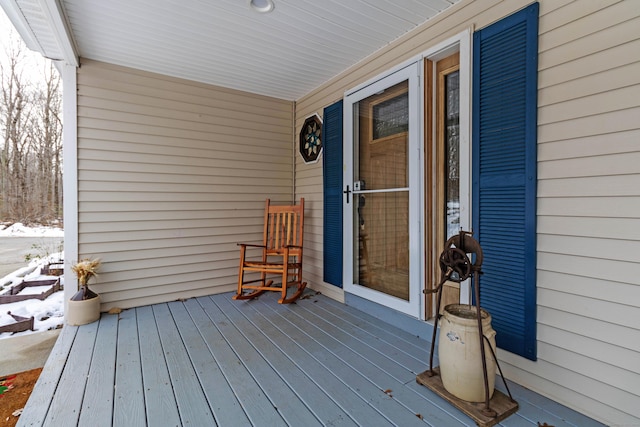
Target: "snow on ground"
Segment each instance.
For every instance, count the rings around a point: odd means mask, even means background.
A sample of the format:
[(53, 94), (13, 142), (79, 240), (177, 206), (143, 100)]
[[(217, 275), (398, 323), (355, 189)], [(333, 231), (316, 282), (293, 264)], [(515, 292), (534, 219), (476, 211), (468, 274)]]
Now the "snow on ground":
[[(16, 322), (7, 312), (24, 317), (34, 316), (34, 331), (29, 330), (17, 333), (0, 333), (0, 340), (6, 338), (57, 328), (62, 326), (64, 322), (64, 291), (61, 290), (52, 294), (45, 300), (33, 299), (7, 304), (0, 304), (0, 326)], [(0, 284), (5, 284), (4, 292), (9, 286), (18, 284), (25, 280), (43, 280), (57, 278), (53, 276), (45, 276), (41, 274), (41, 267), (46, 264), (63, 259), (63, 253), (54, 253), (45, 258), (34, 259), (26, 266), (0, 279)], [(16, 223), (6, 229), (0, 231), (0, 236), (23, 237), (63, 237), (63, 231), (57, 228), (37, 227), (27, 227), (20, 223)], [(25, 288), (21, 294), (34, 293), (33, 288)], [(60, 276), (61, 284), (64, 285), (64, 277)]]
[[(16, 333), (5, 332), (0, 334), (0, 340), (6, 338), (38, 332), (61, 327), (64, 322), (64, 291), (61, 290), (54, 293), (43, 301), (36, 298), (8, 304), (1, 304), (2, 312), (0, 312), (0, 325), (12, 324), (16, 321), (6, 312), (10, 311), (13, 314), (28, 318), (34, 316), (34, 331), (29, 330)], [(47, 275), (46, 278), (52, 278)], [(41, 276), (40, 279), (45, 278)]]
[(64, 237), (64, 232), (61, 228), (43, 227), (28, 227), (21, 223), (15, 223), (10, 226), (0, 231), (0, 236), (15, 237)]

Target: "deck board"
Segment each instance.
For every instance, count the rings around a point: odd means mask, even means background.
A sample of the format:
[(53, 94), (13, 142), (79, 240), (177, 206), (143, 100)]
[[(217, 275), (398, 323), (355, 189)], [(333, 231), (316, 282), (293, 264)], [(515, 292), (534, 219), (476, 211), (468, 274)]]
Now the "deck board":
[[(64, 327), (17, 426), (68, 425), (91, 426), (127, 425), (146, 426), (243, 425), (252, 426), (376, 425), (454, 427), (475, 425), (472, 420), (427, 388), (416, 383), (416, 374), (427, 369), (429, 345), (426, 341), (394, 327), (377, 318), (309, 291), (309, 297), (290, 305), (278, 305), (275, 293), (267, 294), (254, 301), (231, 301), (231, 294), (222, 294), (126, 310), (118, 315), (103, 315), (99, 322), (79, 327)], [(561, 427), (602, 426), (587, 417), (515, 384), (509, 384), (520, 406), (519, 412), (499, 423), (505, 427), (536, 427), (538, 422)]]
[[(279, 373), (270, 364), (266, 363), (263, 357), (255, 347), (253, 342), (249, 341), (233, 323), (233, 320), (227, 317), (227, 313), (222, 312), (212, 299), (208, 299), (210, 312), (216, 313), (212, 319), (222, 334), (232, 347), (242, 362), (250, 372), (275, 409), (289, 425), (311, 426), (321, 425), (319, 421), (309, 409), (296, 395)], [(288, 365), (280, 365), (279, 368), (283, 370), (292, 368)]]
[[(389, 417), (389, 413), (395, 415), (391, 419), (385, 418), (391, 423), (400, 423), (400, 419), (410, 425), (425, 425), (419, 421), (418, 415), (422, 411), (410, 412), (397, 401), (397, 395), (394, 400), (393, 388), (387, 395), (386, 390), (376, 386), (372, 380), (360, 372), (353, 365), (359, 365), (358, 360), (352, 361), (342, 359), (331, 350), (331, 343), (328, 347), (322, 343), (328, 340), (315, 338), (313, 328), (307, 328), (308, 333), (304, 330), (305, 322), (296, 323), (296, 316), (287, 321), (287, 309), (266, 303), (262, 303), (261, 309), (265, 311), (271, 310), (279, 312), (284, 322), (278, 322), (278, 326), (287, 334), (291, 336), (307, 338), (297, 338), (296, 342), (303, 347), (314, 360), (328, 369), (341, 380), (346, 388), (350, 391), (357, 394), (361, 399), (379, 410), (383, 416)], [(425, 422), (435, 426), (464, 425), (444, 413), (439, 413)], [(360, 420), (368, 418), (357, 418)], [(402, 414), (401, 418), (398, 414)]]
[(252, 344), (262, 357), (281, 377), (315, 418), (314, 422), (320, 421), (320, 424), (342, 426), (355, 426), (356, 424), (336, 403), (331, 396), (327, 394), (305, 373), (296, 360), (289, 358), (282, 348), (291, 345), (289, 337), (279, 342), (275, 340), (273, 336), (267, 337), (256, 324), (247, 319), (239, 309), (238, 304), (233, 304), (225, 297), (218, 297), (213, 300), (217, 305)]
[(182, 423), (186, 425), (213, 425), (215, 421), (202, 390), (195, 371), (173, 318), (166, 304), (156, 304), (153, 308), (171, 380)]
[[(189, 417), (183, 417), (184, 423), (194, 425), (213, 425), (215, 419), (207, 398), (202, 389), (203, 380), (198, 372), (207, 366), (207, 359), (212, 361), (212, 356), (197, 330), (183, 304), (179, 302), (175, 302), (168, 305), (176, 327), (174, 333), (176, 342), (166, 351), (174, 353), (177, 346), (184, 345), (186, 353), (180, 352), (182, 360), (172, 360), (171, 366), (172, 371), (179, 372), (174, 366), (182, 367), (180, 375), (187, 377), (180, 379), (186, 389), (179, 392), (179, 406), (184, 406), (194, 413)], [(178, 334), (182, 342), (177, 342)], [(201, 358), (203, 359), (200, 363), (196, 362)]]
[[(245, 409), (248, 413), (257, 410), (260, 416), (250, 416), (252, 423), (259, 423), (264, 420), (271, 425), (287, 425), (283, 417), (282, 409), (286, 410), (288, 401), (291, 400), (292, 393), (276, 374), (270, 366), (262, 363), (260, 356), (244, 338), (238, 334), (236, 329), (227, 318), (218, 308), (210, 298), (200, 298), (198, 301), (214, 324), (216, 328), (231, 349), (234, 355), (230, 363), (243, 366), (248, 374), (235, 379), (236, 383), (246, 381), (248, 376), (252, 380), (249, 385), (235, 395), (242, 401), (246, 398), (244, 392), (249, 396), (258, 397), (257, 401), (251, 402), (257, 404), (256, 409), (245, 404)], [(275, 394), (267, 393), (268, 388), (276, 390)], [(247, 390), (250, 386), (254, 390)]]
[(143, 380), (147, 425), (162, 425), (171, 426), (180, 425), (181, 422), (169, 372), (152, 307), (148, 306), (136, 309), (137, 320), (142, 374)]
[[(300, 334), (293, 326), (288, 324), (283, 320), (279, 321), (279, 316), (268, 316), (269, 309), (257, 304), (244, 305), (241, 309), (244, 315), (255, 324), (260, 325), (261, 330), (279, 344), (280, 349), (289, 357), (294, 360), (305, 373), (310, 378), (328, 395), (338, 404), (345, 413), (355, 420), (368, 419), (372, 425), (380, 426), (391, 425), (391, 421), (353, 390), (345, 385), (339, 374), (313, 356), (316, 352), (311, 344), (311, 338)], [(300, 338), (295, 340), (291, 339), (292, 335)]]
[(134, 425), (141, 426), (146, 425), (146, 415), (142, 377), (142, 372), (137, 325), (137, 316), (136, 309), (130, 309), (122, 312), (119, 316), (117, 342), (116, 373), (113, 422), (114, 425)]
[(68, 390), (63, 394), (56, 394), (51, 403), (50, 414), (45, 425), (58, 426), (77, 424), (92, 356), (98, 328), (98, 321), (79, 329), (76, 335), (75, 344), (71, 349), (64, 369), (61, 376), (59, 386), (61, 389)]
[(415, 381), (415, 373), (394, 360), (391, 355), (382, 353), (375, 350), (373, 342), (365, 343), (356, 339), (351, 335), (333, 324), (318, 316), (310, 317), (307, 311), (296, 306), (285, 313), (286, 318), (295, 322), (307, 333), (313, 334), (319, 342), (323, 343), (342, 359), (375, 383), (383, 390), (389, 389), (391, 384), (403, 384), (410, 381)]
[(57, 390), (60, 379), (78, 330), (77, 326), (66, 326), (63, 332), (59, 336), (54, 346), (29, 399), (18, 422), (19, 425), (28, 426), (39, 426), (43, 425), (49, 410), (52, 399)]
[[(542, 424), (546, 423), (555, 427), (563, 427), (567, 426), (576, 427), (597, 427), (602, 426), (602, 424), (559, 403), (551, 400), (540, 395), (515, 383), (509, 382), (508, 387), (520, 405), (519, 413), (515, 414), (532, 422), (537, 425), (538, 422)], [(497, 378), (496, 383), (496, 388), (506, 393), (502, 381)], [(506, 426), (511, 426), (506, 419), (502, 424)]]
[(331, 324), (345, 334), (352, 340), (356, 340), (371, 348), (374, 351), (378, 352), (408, 370), (410, 379), (414, 379), (417, 374), (424, 371), (425, 367), (425, 362), (428, 352), (417, 352), (425, 357), (419, 358), (409, 353), (404, 349), (408, 346), (406, 341), (398, 340), (394, 340), (391, 333), (387, 333), (379, 328), (369, 331), (365, 330), (360, 323), (352, 323), (345, 315), (345, 313), (333, 313), (329, 310), (318, 307), (317, 304), (300, 306), (311, 315)]
[[(410, 391), (404, 386), (406, 382), (415, 382), (415, 376), (406, 375), (406, 369), (394, 363), (390, 363), (388, 359), (373, 351), (368, 347), (344, 337), (336, 329), (316, 318), (306, 319), (303, 312), (297, 307), (288, 308), (280, 306), (272, 308), (281, 313), (283, 318), (291, 322), (302, 331), (314, 339), (324, 350), (337, 358), (339, 362), (328, 363), (332, 370), (338, 370), (342, 363), (351, 369), (343, 375), (346, 385), (363, 393), (367, 399), (375, 399), (377, 407), (383, 407), (386, 414), (393, 414), (393, 422), (399, 425), (424, 425), (425, 421), (418, 417), (427, 402), (421, 395)], [(443, 414), (444, 418), (434, 425), (448, 426), (453, 425), (462, 425), (457, 420), (449, 419)], [(401, 380), (397, 378), (404, 375), (405, 379)]]
[[(320, 306), (323, 310), (330, 310), (338, 316), (348, 320), (356, 326), (368, 332), (378, 339), (382, 339), (393, 344), (405, 352), (428, 365), (430, 346), (430, 341), (400, 329), (384, 321), (378, 317), (369, 314), (350, 306), (345, 305), (333, 300), (329, 300)], [(437, 350), (434, 359), (434, 366), (438, 366), (438, 357)]]
[(391, 344), (419, 360), (423, 361), (428, 359), (429, 351), (429, 343), (409, 333), (399, 329), (385, 322), (378, 318), (333, 300), (323, 300), (321, 304), (306, 305), (304, 306), (319, 312), (327, 312), (340, 318), (376, 338)]
[[(184, 316), (177, 316), (176, 322), (183, 337), (183, 341), (188, 342), (187, 349), (192, 360), (205, 395), (218, 425), (249, 425), (250, 422), (221, 369), (215, 355), (212, 350), (219, 350), (218, 346), (210, 348), (204, 337), (205, 329), (216, 329), (195, 299), (185, 301), (184, 309), (189, 316), (189, 320)], [(179, 310), (179, 303), (171, 306), (173, 314)], [(204, 321), (199, 323), (197, 318)]]
[(227, 382), (233, 391), (236, 399), (240, 402), (247, 417), (252, 425), (258, 425), (263, 422), (265, 425), (282, 426), (286, 425), (279, 413), (273, 409), (273, 405), (262, 390), (249, 370), (243, 363), (215, 324), (221, 325), (225, 321), (224, 317), (220, 318), (216, 308), (212, 302), (206, 298), (199, 298), (197, 303), (192, 300), (185, 302), (192, 307), (190, 312), (198, 314), (196, 310), (201, 310), (204, 318), (196, 317), (196, 324), (208, 347), (212, 351), (217, 363)]
[(114, 315), (106, 315), (101, 317), (99, 324), (88, 378), (85, 390), (91, 390), (84, 395), (79, 420), (79, 425), (87, 425), (91, 424), (97, 427), (108, 426), (112, 424), (115, 372), (116, 363), (117, 323), (118, 317)]

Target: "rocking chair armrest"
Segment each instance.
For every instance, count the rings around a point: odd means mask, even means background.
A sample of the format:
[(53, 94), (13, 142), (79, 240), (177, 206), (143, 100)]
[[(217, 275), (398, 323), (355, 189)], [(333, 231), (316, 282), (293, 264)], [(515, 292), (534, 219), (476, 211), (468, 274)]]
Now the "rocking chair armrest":
[(237, 246), (248, 247), (265, 248), (267, 247), (264, 245), (253, 244), (241, 243), (237, 243)]

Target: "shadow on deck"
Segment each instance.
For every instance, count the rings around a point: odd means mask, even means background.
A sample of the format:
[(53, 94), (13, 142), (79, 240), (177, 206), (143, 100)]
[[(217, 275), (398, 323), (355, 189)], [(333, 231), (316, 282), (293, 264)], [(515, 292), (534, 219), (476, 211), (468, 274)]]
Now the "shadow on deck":
[[(59, 426), (306, 426), (324, 425), (399, 426), (474, 426), (473, 421), (426, 388), (416, 383), (416, 375), (428, 368), (428, 343), (363, 312), (320, 295), (311, 294), (290, 306), (277, 305), (274, 294), (249, 302), (231, 301), (231, 293), (211, 296), (127, 310), (118, 315), (103, 314), (99, 322), (79, 327), (65, 326), (19, 421), (18, 426), (54, 425)], [(505, 426), (534, 426), (545, 423), (552, 426), (601, 426), (596, 421), (510, 382), (511, 390), (520, 406), (519, 411), (499, 424)]]

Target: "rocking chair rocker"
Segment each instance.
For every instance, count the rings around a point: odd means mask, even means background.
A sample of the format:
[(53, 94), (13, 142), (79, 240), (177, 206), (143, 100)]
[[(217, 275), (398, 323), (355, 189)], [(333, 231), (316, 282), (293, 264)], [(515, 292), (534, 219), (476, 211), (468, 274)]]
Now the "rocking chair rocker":
[[(237, 294), (232, 298), (235, 300), (252, 299), (262, 294), (266, 291), (281, 291), (281, 297), (277, 303), (286, 304), (296, 301), (302, 294), (306, 286), (306, 282), (302, 282), (303, 230), (304, 208), (304, 197), (298, 205), (286, 206), (275, 206), (270, 204), (270, 199), (266, 200), (264, 219), (263, 245), (240, 243), (240, 263)], [(249, 260), (247, 256), (247, 248), (261, 251), (261, 256), (256, 260)], [(295, 293), (287, 299), (288, 287), (296, 287)], [(245, 272), (252, 276), (249, 280), (245, 280)], [(251, 273), (258, 273), (260, 278), (255, 278)], [(274, 280), (281, 280), (280, 284), (274, 284)]]

